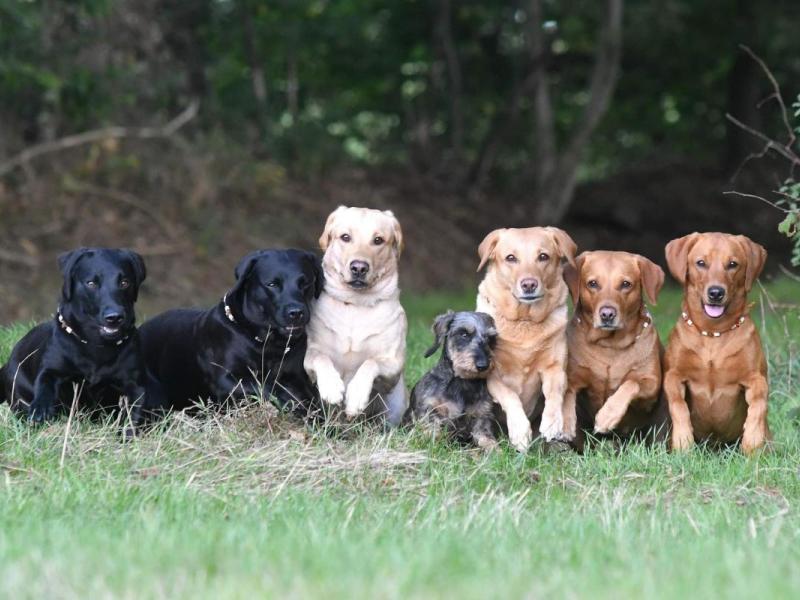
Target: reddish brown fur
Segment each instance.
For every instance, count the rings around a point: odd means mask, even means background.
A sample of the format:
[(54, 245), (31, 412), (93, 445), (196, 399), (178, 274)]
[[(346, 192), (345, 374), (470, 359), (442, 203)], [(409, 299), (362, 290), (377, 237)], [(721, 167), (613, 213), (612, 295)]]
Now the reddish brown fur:
[[(747, 455), (764, 446), (770, 437), (767, 419), (768, 382), (766, 362), (758, 332), (748, 315), (747, 294), (763, 268), (766, 257), (766, 249), (746, 237), (719, 233), (694, 233), (669, 243), (666, 248), (666, 257), (671, 273), (685, 287), (683, 310), (694, 325), (680, 319), (669, 337), (664, 364), (664, 389), (672, 420), (672, 446), (674, 450), (688, 450), (698, 441), (729, 443), (741, 440), (742, 449)], [(702, 308), (710, 286), (722, 286), (726, 291), (726, 307), (723, 316), (713, 319)], [(721, 332), (719, 337), (703, 336), (700, 331)], [(740, 327), (731, 329), (742, 316), (746, 317)], [(697, 260), (705, 261), (705, 267), (698, 266)]]

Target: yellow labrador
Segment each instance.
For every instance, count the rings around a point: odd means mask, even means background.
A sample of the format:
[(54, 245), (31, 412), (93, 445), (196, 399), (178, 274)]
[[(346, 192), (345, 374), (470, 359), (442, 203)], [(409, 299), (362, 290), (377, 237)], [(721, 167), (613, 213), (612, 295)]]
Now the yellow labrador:
[(399, 301), (398, 274), (398, 259), (402, 250), (403, 240), (401, 228), (391, 211), (339, 206), (328, 218), (319, 243), (324, 252), (322, 264), (325, 277), (325, 287), (312, 309), (307, 331), (308, 347), (304, 362), (305, 370), (317, 385), (322, 401), (332, 405), (344, 403), (346, 415), (351, 418), (364, 413), (370, 417), (382, 414), (393, 425), (399, 424), (407, 408), (407, 399), (403, 376), (405, 357), (407, 325), (406, 315)]
[(568, 406), (572, 414), (564, 414), (564, 396), (567, 385), (567, 303), (568, 289), (563, 277), (563, 259), (575, 266), (576, 243), (563, 231), (553, 227), (533, 227), (522, 229), (499, 229), (488, 234), (479, 247), (480, 264), (478, 270), (489, 264), (486, 275), (479, 287), (476, 310), (490, 314), (494, 318), (499, 335), (495, 355), (495, 368), (487, 380), (489, 392), (505, 413), (510, 443), (521, 452), (527, 451), (532, 438), (531, 417), (535, 415), (541, 392), (545, 396), (539, 431), (546, 441), (571, 441), (574, 436), (575, 406)]

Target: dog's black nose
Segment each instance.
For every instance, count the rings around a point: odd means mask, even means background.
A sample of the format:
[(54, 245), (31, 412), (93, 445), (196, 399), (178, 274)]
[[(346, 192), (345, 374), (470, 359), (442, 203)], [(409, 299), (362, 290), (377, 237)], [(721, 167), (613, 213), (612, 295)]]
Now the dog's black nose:
[(123, 320), (123, 315), (117, 312), (106, 312), (103, 317), (106, 324), (110, 326), (115, 326), (121, 324)]
[(726, 292), (724, 288), (720, 286), (712, 286), (707, 290), (708, 299), (713, 302), (719, 302), (723, 300), (725, 296)]
[(489, 367), (489, 361), (486, 359), (480, 359), (476, 360), (475, 365), (476, 369), (480, 372), (482, 372), (486, 371)]
[(350, 270), (353, 276), (357, 278), (361, 278), (365, 277), (369, 270), (369, 266), (367, 262), (359, 260), (355, 260), (350, 263)]
[(520, 281), (520, 286), (524, 294), (531, 294), (535, 292), (538, 287), (539, 283), (537, 279), (533, 278), (527, 278)]
[(599, 315), (602, 323), (607, 324), (613, 323), (616, 318), (617, 314), (617, 310), (610, 306), (602, 306), (599, 311)]
[(297, 308), (292, 308), (288, 309), (286, 313), (289, 320), (293, 323), (297, 323), (301, 321), (305, 316), (305, 312), (303, 308), (295, 307)]

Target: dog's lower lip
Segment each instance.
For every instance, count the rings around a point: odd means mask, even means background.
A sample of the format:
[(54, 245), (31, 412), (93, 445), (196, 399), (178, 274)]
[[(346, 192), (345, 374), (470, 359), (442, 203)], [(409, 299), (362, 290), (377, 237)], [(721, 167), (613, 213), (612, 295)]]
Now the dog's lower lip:
[(366, 282), (361, 280), (353, 280), (348, 282), (348, 286), (349, 285), (354, 288), (361, 288), (366, 287)]
[(518, 301), (522, 302), (523, 303), (531, 303), (536, 301), (542, 298), (544, 296), (542, 295), (525, 295), (523, 296), (519, 296), (517, 297)]
[(119, 327), (115, 328), (113, 328), (105, 326), (101, 326), (101, 331), (106, 334), (111, 335), (118, 333), (121, 329)]

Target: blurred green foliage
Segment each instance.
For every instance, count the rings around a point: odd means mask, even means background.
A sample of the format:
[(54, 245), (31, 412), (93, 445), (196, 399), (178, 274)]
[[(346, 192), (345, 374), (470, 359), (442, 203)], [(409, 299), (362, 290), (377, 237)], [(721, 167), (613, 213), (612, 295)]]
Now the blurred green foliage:
[[(109, 123), (140, 124), (162, 122), (195, 98), (201, 99), (201, 128), (255, 148), (260, 154), (286, 166), (293, 175), (313, 175), (349, 160), (373, 165), (412, 164), (423, 170), (466, 171), (527, 68), (525, 29), (530, 27), (528, 3), (503, 0), (451, 1), (448, 24), (461, 75), (461, 89), (453, 89), (440, 24), (441, 0), (270, 0), (0, 0), (0, 117), (3, 128), (2, 151)], [(684, 157), (710, 161), (724, 154), (727, 134), (725, 116), (736, 93), (735, 64), (741, 57), (737, 44), (749, 44), (787, 85), (800, 76), (799, 2), (779, 0), (758, 4), (741, 0), (628, 0), (625, 4), (623, 55), (620, 79), (610, 109), (592, 139), (581, 176), (602, 176), (636, 160)], [(587, 100), (586, 90), (604, 3), (590, 0), (549, 0), (544, 6), (549, 55), (548, 70), (553, 81), (557, 133), (568, 132)], [(504, 140), (492, 179), (501, 185), (519, 166), (533, 160), (531, 99), (524, 99), (517, 125)], [(463, 119), (463, 139), (453, 142), (452, 131), (457, 118)], [(461, 116), (454, 114), (453, 96), (457, 94)], [(754, 113), (768, 130), (770, 117)]]

